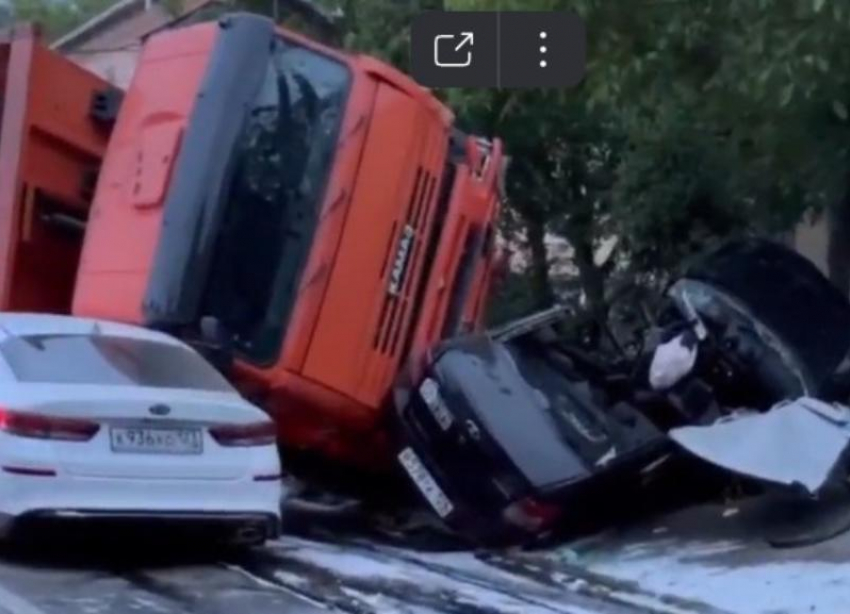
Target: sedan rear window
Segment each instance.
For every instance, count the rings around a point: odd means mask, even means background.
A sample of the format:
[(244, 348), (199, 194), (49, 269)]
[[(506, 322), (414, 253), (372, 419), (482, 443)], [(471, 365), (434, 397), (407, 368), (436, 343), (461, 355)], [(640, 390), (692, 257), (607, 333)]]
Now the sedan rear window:
[(31, 335), (9, 338), (0, 344), (0, 351), (18, 381), (27, 383), (88, 384), (115, 386), (133, 385), (151, 387), (193, 389), (212, 391), (233, 391), (225, 378), (201, 357), (185, 347), (141, 339), (103, 335)]

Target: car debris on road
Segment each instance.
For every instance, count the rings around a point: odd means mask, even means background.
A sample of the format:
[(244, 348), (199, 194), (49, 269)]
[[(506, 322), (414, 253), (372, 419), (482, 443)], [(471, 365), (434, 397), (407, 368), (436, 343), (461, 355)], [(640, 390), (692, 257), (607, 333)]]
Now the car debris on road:
[(730, 415), (709, 426), (691, 426), (671, 429), (669, 437), (684, 449), (708, 462), (740, 475), (787, 487), (801, 487), (807, 495), (816, 495), (840, 471), (846, 479), (846, 468), (841, 463), (850, 442), (850, 407), (828, 404), (816, 399), (803, 397), (794, 401), (783, 402), (765, 412), (746, 411)]

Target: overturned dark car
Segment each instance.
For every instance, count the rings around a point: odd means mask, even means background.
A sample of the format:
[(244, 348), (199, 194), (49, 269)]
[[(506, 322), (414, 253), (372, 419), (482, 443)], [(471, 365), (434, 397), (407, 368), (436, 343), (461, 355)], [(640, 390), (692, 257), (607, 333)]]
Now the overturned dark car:
[(595, 491), (612, 487), (616, 481), (628, 479), (634, 466), (653, 462), (666, 443), (663, 433), (628, 403), (613, 403), (606, 394), (566, 367), (567, 357), (546, 355), (545, 351), (518, 343), (502, 343), (483, 335), (460, 338), (441, 347), (425, 378), (400, 413), (410, 447), (400, 452), (399, 460), (430, 505), (451, 526), (479, 539), (488, 540), (504, 535), (543, 532), (560, 520), (566, 505), (579, 500), (589, 504)]
[[(850, 305), (812, 264), (793, 251), (769, 241), (753, 239), (728, 243), (700, 258), (668, 288), (656, 322), (644, 333), (648, 343), (635, 355), (614, 360), (589, 353), (559, 336), (558, 321), (571, 316), (558, 308), (510, 324), (497, 331), (451, 339), (438, 348), (423, 380), (396, 393), (404, 444), (398, 459), (422, 496), (447, 525), (469, 538), (488, 541), (538, 535), (574, 517), (580, 511), (593, 513), (614, 492), (641, 487), (641, 478), (676, 452), (666, 432), (672, 428), (710, 423), (738, 406), (764, 411), (782, 400), (806, 396), (845, 401), (850, 391), (847, 355), (850, 348)], [(675, 381), (662, 387), (650, 385), (650, 366), (660, 345), (685, 334), (692, 337), (691, 360)]]

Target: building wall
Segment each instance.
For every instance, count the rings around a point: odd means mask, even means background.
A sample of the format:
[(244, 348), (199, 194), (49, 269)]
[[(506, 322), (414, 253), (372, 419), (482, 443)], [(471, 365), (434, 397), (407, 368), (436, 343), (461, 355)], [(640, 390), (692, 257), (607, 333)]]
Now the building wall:
[(165, 9), (157, 4), (153, 4), (146, 10), (142, 9), (137, 13), (109, 27), (89, 38), (83, 43), (66, 50), (67, 57), (119, 87), (126, 88), (131, 81), (141, 49), (141, 37), (148, 32), (169, 22), (172, 18)]
[(68, 54), (70, 59), (105, 79), (114, 85), (125, 90), (130, 84), (140, 52), (138, 49), (115, 51), (102, 53)]

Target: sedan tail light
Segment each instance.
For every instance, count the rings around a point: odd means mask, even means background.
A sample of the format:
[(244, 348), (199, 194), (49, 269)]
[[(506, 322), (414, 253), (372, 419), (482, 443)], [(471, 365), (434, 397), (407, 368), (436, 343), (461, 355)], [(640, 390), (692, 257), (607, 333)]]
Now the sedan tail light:
[(84, 419), (68, 418), (14, 411), (0, 408), (0, 431), (21, 437), (68, 441), (90, 441), (100, 429), (100, 425), (96, 422)]
[(536, 533), (550, 528), (561, 516), (562, 511), (560, 506), (539, 501), (529, 497), (510, 504), (503, 512), (504, 519), (511, 524), (531, 533)]
[(276, 442), (277, 431), (275, 423), (270, 421), (240, 425), (220, 425), (214, 426), (209, 429), (210, 434), (219, 445), (230, 447), (238, 447), (272, 445)]

